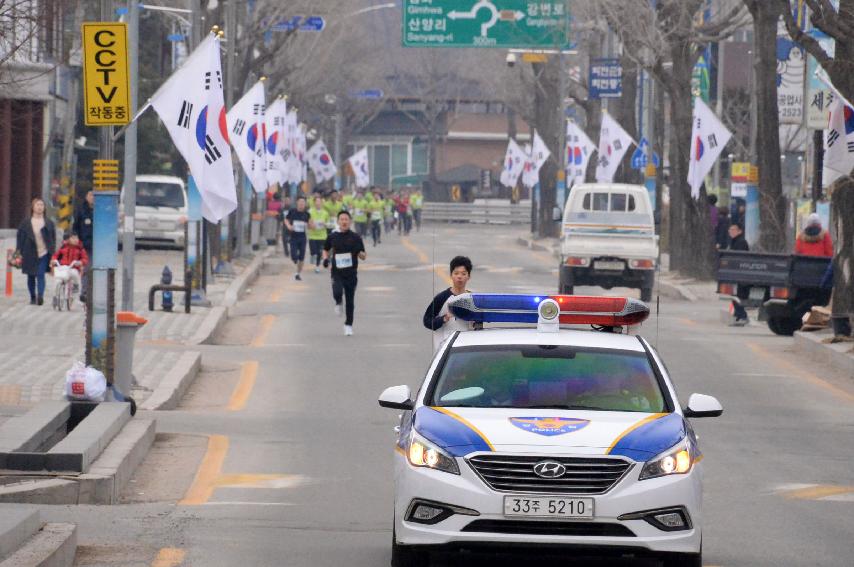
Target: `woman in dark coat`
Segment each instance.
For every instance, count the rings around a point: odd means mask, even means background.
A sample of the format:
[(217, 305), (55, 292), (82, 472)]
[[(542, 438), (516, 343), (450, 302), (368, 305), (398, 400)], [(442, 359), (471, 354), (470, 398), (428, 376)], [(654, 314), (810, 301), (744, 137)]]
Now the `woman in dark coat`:
[(32, 200), (30, 216), (20, 223), (17, 234), (17, 249), (20, 253), (22, 260), (21, 269), (27, 276), (28, 289), (30, 293), (30, 303), (42, 305), (44, 300), (45, 282), (45, 274), (48, 269), (49, 261), (56, 248), (56, 230), (53, 222), (45, 216), (45, 203), (41, 198), (37, 197)]

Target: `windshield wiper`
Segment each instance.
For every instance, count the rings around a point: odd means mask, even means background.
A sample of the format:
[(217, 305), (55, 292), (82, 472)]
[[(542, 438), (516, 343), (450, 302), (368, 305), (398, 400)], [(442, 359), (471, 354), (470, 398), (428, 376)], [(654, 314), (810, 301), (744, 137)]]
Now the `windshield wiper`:
[(576, 405), (556, 404), (554, 405), (547, 405), (527, 406), (523, 409), (551, 409), (574, 410), (608, 411), (614, 411), (608, 408), (592, 406), (580, 405)]

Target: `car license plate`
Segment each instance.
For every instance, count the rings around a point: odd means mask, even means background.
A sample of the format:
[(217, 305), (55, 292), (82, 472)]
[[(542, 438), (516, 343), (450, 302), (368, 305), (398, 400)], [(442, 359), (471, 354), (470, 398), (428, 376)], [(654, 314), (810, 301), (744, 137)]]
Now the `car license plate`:
[(504, 500), (504, 516), (518, 516), (560, 518), (593, 519), (594, 515), (594, 500), (590, 498), (565, 498), (506, 496)]
[(759, 287), (751, 287), (749, 294), (749, 299), (756, 301), (760, 301), (764, 299), (765, 295), (765, 288)]
[(621, 261), (594, 261), (594, 269), (598, 270), (613, 271), (623, 271), (625, 267), (625, 263)]

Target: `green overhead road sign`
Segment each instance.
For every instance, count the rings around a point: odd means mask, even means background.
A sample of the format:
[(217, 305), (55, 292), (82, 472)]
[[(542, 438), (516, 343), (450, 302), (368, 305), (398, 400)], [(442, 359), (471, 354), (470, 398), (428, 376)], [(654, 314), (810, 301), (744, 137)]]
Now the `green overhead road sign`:
[(569, 18), (569, 0), (404, 0), (403, 13), (403, 47), (477, 47), (500, 48), (563, 48), (568, 45)]

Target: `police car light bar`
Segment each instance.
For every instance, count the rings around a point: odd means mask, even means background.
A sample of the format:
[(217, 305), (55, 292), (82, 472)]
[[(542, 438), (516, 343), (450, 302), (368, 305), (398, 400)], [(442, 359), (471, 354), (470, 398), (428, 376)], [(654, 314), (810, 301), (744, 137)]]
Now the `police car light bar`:
[[(645, 303), (633, 298), (562, 295), (486, 294), (465, 293), (452, 298), (449, 302), (449, 308), (456, 317), (466, 321), (486, 323), (511, 323), (542, 324), (547, 321), (567, 325), (592, 325), (608, 327), (617, 327), (637, 325), (646, 320), (651, 312)], [(554, 315), (554, 306), (556, 302), (559, 313), (556, 322)]]

